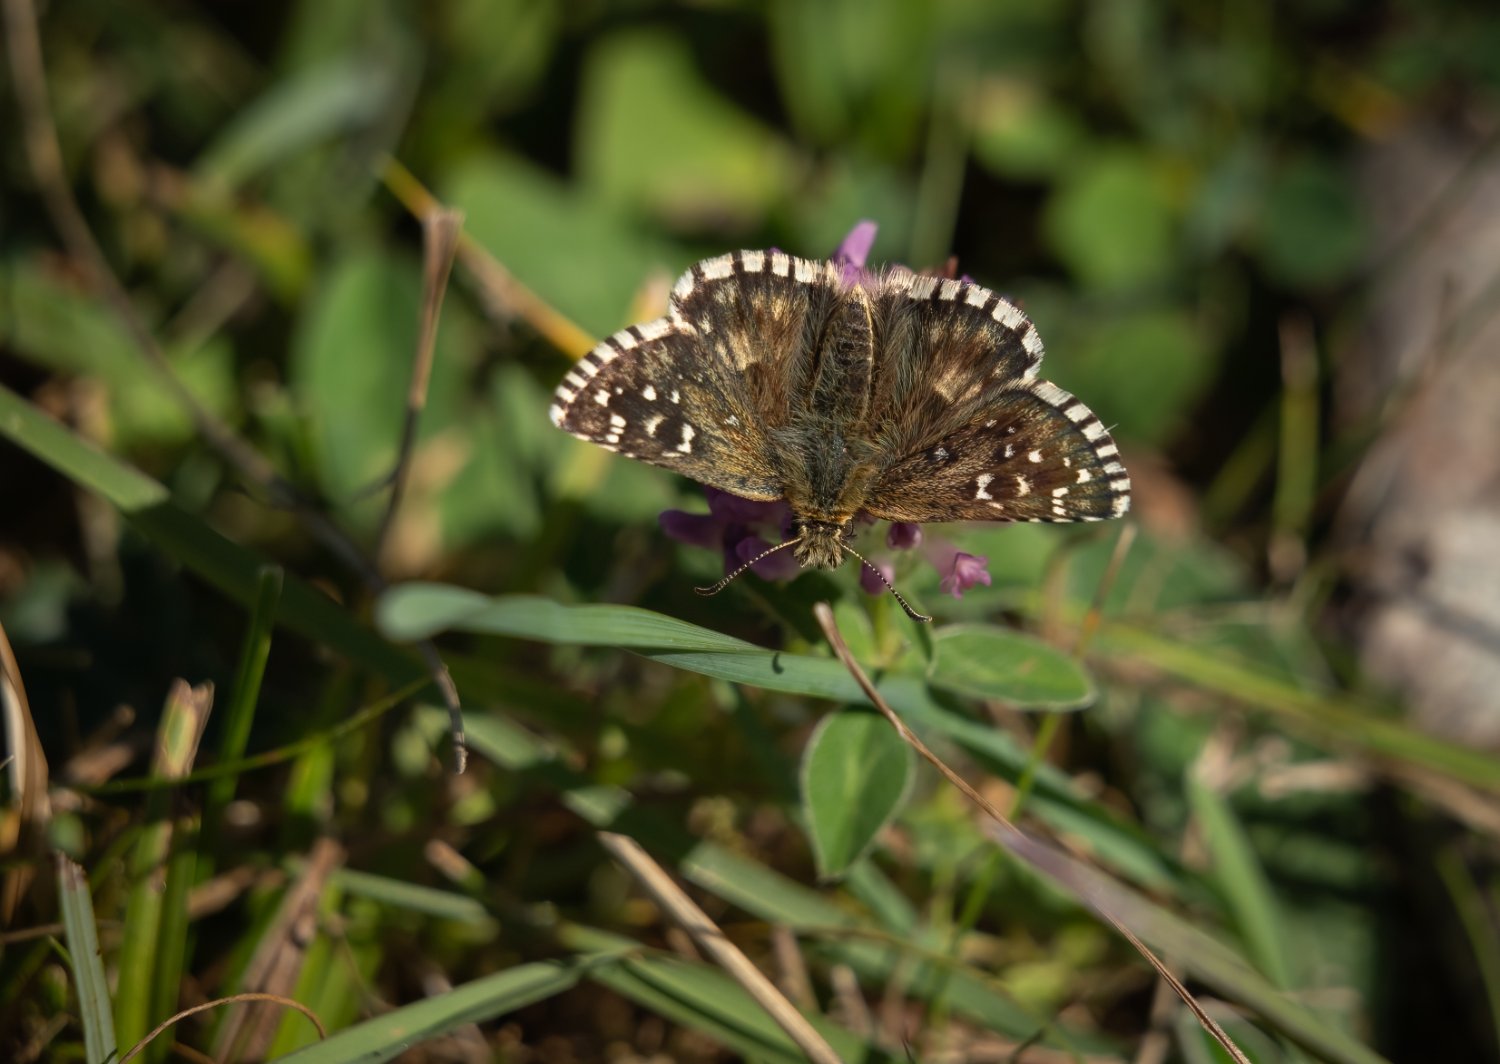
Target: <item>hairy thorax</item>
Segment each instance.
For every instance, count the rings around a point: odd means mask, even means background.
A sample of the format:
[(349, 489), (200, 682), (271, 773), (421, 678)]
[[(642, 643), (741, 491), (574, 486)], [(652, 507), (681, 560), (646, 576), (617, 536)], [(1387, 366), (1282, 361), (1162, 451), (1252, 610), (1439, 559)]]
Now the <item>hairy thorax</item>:
[(852, 521), (842, 523), (808, 520), (797, 520), (793, 528), (793, 535), (798, 538), (793, 550), (795, 556), (800, 565), (829, 569), (837, 568), (842, 562), (847, 541), (852, 533)]

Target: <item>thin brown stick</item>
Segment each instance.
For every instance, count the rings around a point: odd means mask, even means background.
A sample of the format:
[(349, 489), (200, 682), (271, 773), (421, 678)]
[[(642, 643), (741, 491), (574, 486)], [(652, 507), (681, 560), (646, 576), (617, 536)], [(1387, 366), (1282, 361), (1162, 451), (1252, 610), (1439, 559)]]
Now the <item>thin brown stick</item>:
[(424, 242), (424, 284), (420, 324), (400, 441), (392, 473), (390, 494), (378, 528), (372, 553), (379, 569), (384, 558), (390, 532), (405, 494), (420, 416), (425, 407), (435, 349), (439, 316), (455, 256), (463, 221), (462, 211), (440, 206), (422, 218)]
[[(458, 261), (469, 271), (481, 293), (489, 303), (525, 320), (556, 348), (573, 359), (581, 358), (594, 348), (597, 341), (587, 332), (548, 304), (519, 281), (475, 240), (465, 234), (460, 236), (457, 252)], [(423, 218), (439, 207), (438, 201), (407, 169), (394, 159), (387, 158), (379, 176), (386, 187), (414, 217)]]
[[(78, 261), (115, 313), (165, 392), (189, 415), (199, 436), (247, 483), (263, 491), (271, 503), (292, 513), (309, 533), (354, 573), (372, 595), (387, 588), (376, 566), (345, 533), (293, 484), (282, 477), (265, 457), (198, 401), (179, 377), (99, 246), (77, 201), (64, 170), (56, 125), (51, 110), (33, 0), (3, 0), (7, 42), (26, 150), (33, 177), (48, 212), (71, 256)], [(455, 771), (462, 773), (467, 761), (458, 695), (433, 643), (426, 639), (418, 645), (455, 724), (453, 732)]]
[[(1014, 826), (1002, 812), (938, 757), (912, 732), (883, 698), (850, 652), (838, 628), (831, 608), (824, 602), (814, 606), (814, 613), (832, 649), (870, 701), (888, 720), (903, 740), (932, 765), (954, 786), (994, 821), (994, 832), (1009, 852), (1017, 852), (1009, 843), (1014, 839), (1024, 843), (1026, 851), (1036, 851), (1037, 844)], [(1249, 1060), (1223, 1029), (1203, 1008), (1182, 983), (1147, 946), (1098, 899), (1081, 890), (1075, 895), (1130, 942), (1182, 999), (1201, 1024), (1238, 1064), (1250, 1064)]]
[(212, 1000), (180, 1011), (162, 1022), (120, 1058), (120, 1064), (126, 1064), (137, 1056), (153, 1041), (170, 1027), (184, 1019), (201, 1012), (226, 1005), (244, 1002), (266, 1002), (278, 1004), (297, 1010), (308, 1017), (317, 1030), (320, 1040), (327, 1038), (327, 1031), (313, 1010), (299, 1002), (280, 995), (256, 992), (246, 992)]
[(840, 1064), (840, 1058), (807, 1019), (745, 955), (635, 840), (620, 834), (600, 831), (597, 835), (605, 849), (630, 872), (663, 910), (669, 914), (726, 973), (744, 988), (810, 1059), (818, 1064)]

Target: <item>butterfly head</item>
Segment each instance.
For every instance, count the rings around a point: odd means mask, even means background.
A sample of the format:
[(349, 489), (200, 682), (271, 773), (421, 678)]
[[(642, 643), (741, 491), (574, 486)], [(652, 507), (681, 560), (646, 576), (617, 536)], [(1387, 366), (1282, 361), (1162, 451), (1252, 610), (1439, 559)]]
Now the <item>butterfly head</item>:
[(848, 541), (852, 533), (852, 520), (843, 522), (807, 519), (799, 519), (793, 525), (793, 534), (797, 538), (793, 553), (800, 565), (831, 569), (839, 567), (848, 549)]

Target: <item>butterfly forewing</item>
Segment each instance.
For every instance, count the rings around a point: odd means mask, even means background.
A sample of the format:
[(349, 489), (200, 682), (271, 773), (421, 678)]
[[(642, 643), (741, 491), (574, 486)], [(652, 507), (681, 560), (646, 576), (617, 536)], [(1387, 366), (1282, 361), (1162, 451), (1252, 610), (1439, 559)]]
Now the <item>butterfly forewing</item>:
[(1069, 393), (1044, 380), (1002, 392), (978, 417), (925, 447), (893, 462), (875, 481), (867, 509), (872, 516), (898, 521), (1010, 520), (1052, 522), (1093, 521), (1122, 516), (1129, 508), (1130, 483), (1116, 445), (1096, 416)]
[(782, 496), (782, 473), (767, 435), (787, 421), (796, 383), (806, 375), (810, 337), (837, 298), (836, 278), (828, 265), (775, 252), (745, 251), (695, 264), (674, 286), (667, 317), (617, 332), (582, 359), (558, 387), (550, 414), (555, 424), (576, 436), (746, 498), (768, 500)]

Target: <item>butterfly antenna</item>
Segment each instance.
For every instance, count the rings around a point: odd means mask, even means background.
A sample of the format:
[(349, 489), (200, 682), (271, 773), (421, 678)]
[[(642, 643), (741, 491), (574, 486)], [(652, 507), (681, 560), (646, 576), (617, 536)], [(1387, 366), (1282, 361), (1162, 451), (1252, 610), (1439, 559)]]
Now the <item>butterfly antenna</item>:
[(843, 544), (843, 549), (858, 559), (865, 567), (869, 568), (892, 594), (909, 617), (915, 621), (926, 623), (930, 623), (932, 618), (916, 611), (878, 568), (851, 547)]
[(694, 587), (695, 592), (704, 596), (713, 596), (723, 590), (728, 584), (768, 556), (802, 541), (800, 536), (771, 547), (740, 566), (713, 585), (708, 587)]

